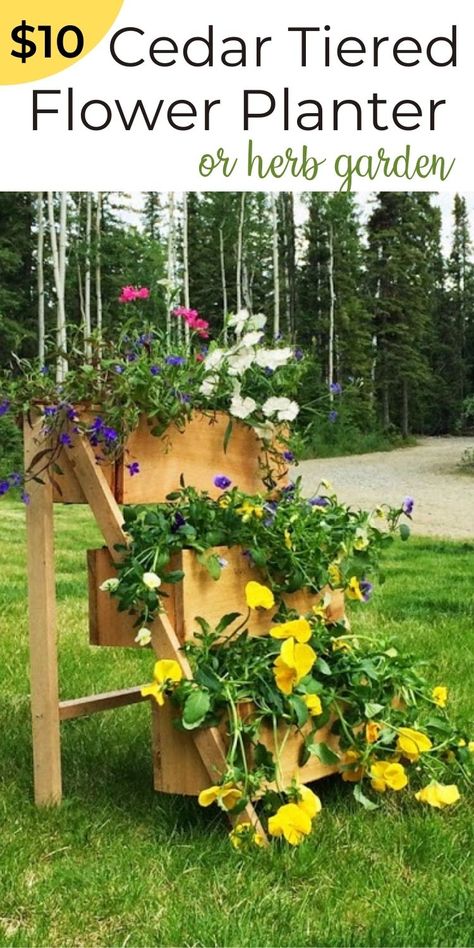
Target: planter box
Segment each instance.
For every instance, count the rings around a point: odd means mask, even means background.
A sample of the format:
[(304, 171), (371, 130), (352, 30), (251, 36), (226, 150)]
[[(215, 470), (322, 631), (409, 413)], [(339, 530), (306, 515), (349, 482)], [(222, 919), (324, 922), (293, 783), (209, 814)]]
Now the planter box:
[[(215, 474), (225, 474), (246, 493), (256, 493), (262, 490), (262, 464), (264, 460), (261, 443), (252, 429), (239, 421), (233, 420), (233, 430), (225, 452), (224, 441), (229, 419), (223, 412), (210, 415), (195, 414), (181, 432), (173, 424), (161, 438), (152, 436), (147, 418), (142, 417), (138, 427), (128, 438), (123, 457), (114, 464), (101, 466), (118, 502), (122, 504), (157, 503), (165, 501), (167, 494), (179, 488), (181, 479), (198, 490), (206, 490), (215, 498), (221, 493), (213, 484)], [(65, 474), (55, 476), (62, 493), (54, 490), (55, 503), (84, 503), (85, 499), (75, 476), (73, 467), (64, 448), (59, 462)], [(274, 468), (274, 476), (286, 483), (286, 464)], [(126, 465), (135, 461), (140, 463), (140, 473), (134, 477), (130, 475)]]
[[(217, 623), (223, 615), (232, 611), (246, 615), (245, 586), (249, 580), (261, 581), (262, 577), (258, 569), (252, 566), (240, 548), (220, 547), (213, 551), (227, 560), (228, 566), (224, 568), (218, 581), (213, 580), (203, 565), (199, 564), (193, 551), (184, 550), (172, 560), (171, 569), (183, 569), (185, 576), (181, 583), (162, 587), (169, 597), (166, 601), (166, 611), (181, 643), (191, 639), (196, 628), (195, 615), (201, 615), (212, 625)], [(91, 644), (102, 646), (133, 647), (136, 633), (133, 617), (117, 610), (117, 601), (99, 589), (102, 582), (116, 574), (109, 552), (104, 548), (88, 551), (90, 636)], [(310, 595), (305, 589), (285, 597), (286, 604), (302, 613), (307, 611), (321, 598), (321, 594)], [(256, 635), (267, 632), (271, 613), (258, 610), (251, 612), (248, 626), (251, 634)], [(336, 622), (344, 617), (344, 595), (342, 591), (334, 591), (329, 613)], [(227, 632), (232, 632), (232, 625)]]
[[(163, 707), (159, 707), (153, 702), (152, 709), (154, 789), (158, 792), (195, 796), (212, 783), (219, 780), (223, 774), (216, 772), (215, 779), (210, 777), (201, 761), (190, 732), (176, 729), (173, 722), (178, 713), (171, 700), (167, 699)], [(311, 757), (305, 765), (300, 766), (299, 761), (305, 735), (310, 731), (311, 725), (309, 721), (299, 732), (295, 726), (286, 739), (287, 728), (283, 724), (278, 730), (277, 742), (279, 747), (287, 738), (280, 758), (279, 785), (284, 790), (295, 777), (301, 783), (307, 784), (338, 772), (339, 765), (324, 765), (315, 757)], [(315, 741), (327, 743), (336, 753), (338, 749), (338, 737), (330, 731), (334, 722), (330, 721), (315, 734)], [(263, 723), (258, 740), (274, 753), (274, 738), (272, 726)], [(225, 725), (220, 726), (224, 744), (228, 743)], [(277, 787), (276, 783), (269, 786)]]

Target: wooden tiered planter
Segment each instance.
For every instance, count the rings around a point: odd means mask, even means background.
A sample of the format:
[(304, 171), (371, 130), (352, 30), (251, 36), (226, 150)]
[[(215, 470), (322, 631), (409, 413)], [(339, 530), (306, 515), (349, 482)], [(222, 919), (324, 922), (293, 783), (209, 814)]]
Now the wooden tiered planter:
[[(195, 618), (200, 614), (213, 626), (228, 612), (239, 612), (244, 618), (248, 611), (245, 600), (245, 584), (251, 580), (262, 581), (262, 576), (249, 562), (240, 548), (221, 547), (211, 551), (226, 559), (227, 563), (218, 581), (213, 580), (203, 565), (198, 562), (193, 551), (185, 550), (174, 558), (170, 568), (184, 570), (185, 576), (181, 583), (162, 588), (170, 595), (165, 601), (167, 613), (181, 644), (191, 640), (194, 632), (199, 630)], [(154, 780), (156, 789), (162, 792), (196, 795), (209, 784), (209, 775), (201, 761), (189, 732), (178, 731), (172, 721), (178, 714), (170, 700), (162, 707), (153, 707)], [(116, 573), (107, 549), (89, 551), (90, 637), (91, 644), (113, 646), (133, 646), (136, 632), (133, 616), (118, 612), (116, 601), (110, 595), (99, 590), (100, 583)], [(281, 762), (280, 784), (286, 787), (297, 774), (301, 782), (307, 783), (335, 772), (338, 767), (322, 765), (314, 756), (301, 768), (299, 760), (304, 738), (312, 725), (307, 724), (301, 733), (295, 728), (286, 740), (287, 727), (280, 727), (277, 740), (279, 747), (285, 741)], [(303, 614), (321, 600), (321, 595), (312, 595), (303, 590), (285, 597), (286, 605)], [(268, 634), (273, 611), (251, 610), (248, 626), (251, 635)], [(327, 615), (335, 622), (344, 617), (344, 597), (342, 591), (333, 591)], [(274, 751), (274, 735), (271, 727), (263, 725), (260, 740), (269, 749)], [(328, 724), (316, 736), (316, 741), (323, 741), (331, 746), (335, 739)], [(230, 635), (241, 620), (226, 630), (226, 635)], [(227, 739), (224, 728), (221, 733), (225, 744)]]
[[(215, 474), (225, 474), (246, 493), (256, 493), (262, 490), (262, 480), (264, 457), (262, 445), (252, 428), (236, 420), (232, 421), (232, 432), (225, 451), (224, 444), (229, 418), (225, 413), (205, 414), (196, 413), (181, 431), (172, 424), (161, 438), (151, 434), (151, 424), (142, 416), (138, 428), (128, 437), (123, 456), (113, 464), (101, 463), (101, 468), (118, 504), (142, 504), (163, 502), (170, 492), (179, 488), (181, 479), (198, 490), (207, 490), (213, 498), (221, 493), (213, 484)], [(64, 474), (54, 476), (59, 488), (54, 490), (54, 502), (59, 503), (85, 503), (86, 499), (77, 478), (67, 448), (62, 451), (59, 463)], [(280, 466), (274, 464), (273, 468), (276, 478), (285, 483), (286, 472), (284, 463)], [(131, 477), (127, 465), (136, 461), (140, 464), (140, 474)], [(92, 414), (83, 412), (81, 418), (92, 418)], [(98, 448), (96, 454), (102, 453)]]

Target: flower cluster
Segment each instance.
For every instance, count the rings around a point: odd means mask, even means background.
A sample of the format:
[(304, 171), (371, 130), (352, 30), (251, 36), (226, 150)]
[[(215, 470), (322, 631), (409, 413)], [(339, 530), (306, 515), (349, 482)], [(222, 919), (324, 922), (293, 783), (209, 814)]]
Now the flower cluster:
[[(147, 418), (151, 435), (162, 438), (172, 424), (181, 431), (195, 413), (213, 414), (222, 412), (251, 426), (263, 443), (264, 451), (270, 451), (277, 435), (288, 441), (288, 424), (296, 419), (300, 408), (292, 396), (304, 370), (299, 352), (281, 342), (267, 349), (264, 344), (266, 317), (244, 311), (228, 319), (225, 346), (217, 340), (204, 347), (210, 335), (210, 324), (193, 309), (176, 306), (170, 331), (141, 323), (137, 330), (138, 310), (142, 319), (151, 295), (148, 288), (128, 285), (122, 289), (118, 300), (132, 309), (133, 320), (112, 339), (90, 338), (91, 358), (85, 359), (79, 346), (71, 342), (68, 373), (59, 385), (48, 367), (23, 361), (0, 381), (0, 416), (40, 413), (44, 422), (36, 456), (25, 477), (61, 474), (61, 455), (73, 444), (75, 436), (86, 436), (94, 447), (98, 464), (112, 463), (127, 452), (127, 440), (143, 416)], [(140, 458), (127, 466), (131, 477), (140, 473)], [(189, 332), (181, 331), (184, 323)]]
[[(199, 561), (216, 581), (220, 578), (226, 562), (215, 548), (237, 548), (255, 571), (256, 580), (264, 580), (272, 589), (263, 591), (264, 601), (258, 602), (260, 586), (256, 583), (257, 597), (254, 606), (268, 607), (264, 597), (271, 596), (279, 605), (284, 595), (305, 588), (314, 593), (326, 588), (344, 590), (348, 598), (363, 603), (370, 599), (381, 553), (392, 540), (395, 529), (399, 527), (402, 537), (406, 539), (410, 530), (406, 523), (399, 524), (404, 510), (381, 507), (372, 512), (356, 511), (339, 502), (330, 484), (325, 481), (319, 484), (314, 497), (307, 499), (303, 495), (300, 481), (270, 490), (267, 494), (249, 495), (232, 486), (229, 478), (223, 472), (215, 475), (213, 482), (222, 492), (217, 500), (188, 486), (172, 493), (167, 502), (145, 508), (128, 506), (124, 510), (125, 528), (129, 538), (129, 545), (118, 567), (118, 579), (112, 590), (121, 610), (133, 611), (137, 626), (146, 628), (166, 602), (166, 585), (182, 581), (183, 573), (172, 568), (172, 558), (184, 548), (194, 550)], [(305, 639), (298, 638), (299, 647), (294, 656), (286, 655), (286, 665), (281, 667), (281, 676), (297, 675)], [(160, 584), (151, 589), (143, 577), (151, 574), (159, 576)]]
[(270, 837), (283, 839), (292, 846), (299, 845), (312, 831), (322, 808), (319, 798), (305, 784), (305, 764), (316, 759), (352, 787), (356, 801), (370, 811), (378, 809), (381, 799), (406, 792), (417, 802), (440, 809), (457, 803), (461, 795), (453, 777), (468, 784), (472, 779), (474, 743), (450, 722), (446, 708), (449, 698), (445, 685), (428, 686), (411, 655), (402, 656), (392, 645), (353, 633), (344, 617), (338, 620), (321, 603), (302, 615), (288, 610), (285, 616), (275, 610), (273, 590), (253, 580), (244, 589), (249, 611), (259, 610), (269, 616), (264, 634), (248, 636), (248, 615), (237, 630), (230, 631), (236, 615), (224, 617), (215, 630), (202, 618), (196, 620), (201, 629), (184, 648), (193, 670), (193, 680), (184, 680), (176, 663), (157, 662), (154, 684), (143, 689), (162, 705), (165, 691), (179, 710), (181, 725), (190, 730), (221, 722), (227, 737), (226, 770), (219, 782), (201, 791), (198, 802), (205, 807), (215, 804), (238, 821), (229, 838), (235, 849), (261, 847), (264, 842), (258, 828), (240, 817), (250, 800), (260, 800), (259, 812)]

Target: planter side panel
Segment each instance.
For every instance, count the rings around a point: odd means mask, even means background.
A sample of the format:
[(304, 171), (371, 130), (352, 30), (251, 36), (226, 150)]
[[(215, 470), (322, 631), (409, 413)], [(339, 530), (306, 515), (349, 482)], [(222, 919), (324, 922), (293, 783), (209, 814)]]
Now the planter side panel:
[[(199, 490), (207, 490), (214, 498), (222, 493), (212, 484), (215, 474), (225, 474), (245, 492), (255, 493), (263, 489), (260, 466), (261, 444), (252, 429), (234, 420), (232, 433), (225, 452), (224, 441), (229, 419), (221, 413), (214, 416), (196, 415), (186, 426), (182, 432), (172, 425), (162, 438), (152, 436), (146, 418), (142, 418), (138, 427), (131, 435), (127, 443), (125, 457), (117, 467), (117, 499), (119, 503), (154, 503), (163, 502), (171, 491), (179, 489), (181, 476), (187, 485), (191, 485)], [(125, 465), (138, 460), (141, 474), (131, 477)], [(278, 475), (284, 475), (285, 470), (283, 466)]]

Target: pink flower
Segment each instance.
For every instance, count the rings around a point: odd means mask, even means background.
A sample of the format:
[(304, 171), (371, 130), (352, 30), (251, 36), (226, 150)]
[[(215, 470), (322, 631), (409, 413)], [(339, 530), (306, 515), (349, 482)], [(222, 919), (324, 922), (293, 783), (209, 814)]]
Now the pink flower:
[(118, 302), (125, 303), (133, 302), (137, 300), (144, 300), (150, 298), (150, 291), (147, 287), (136, 288), (131, 285), (123, 287)]
[(130, 285), (123, 287), (121, 293), (119, 297), (119, 302), (124, 303), (133, 302), (136, 298), (136, 291), (134, 287)]
[(197, 311), (180, 306), (175, 308), (173, 312), (174, 316), (183, 318), (191, 330), (199, 335), (199, 337), (205, 339), (209, 338), (209, 323), (200, 318)]

